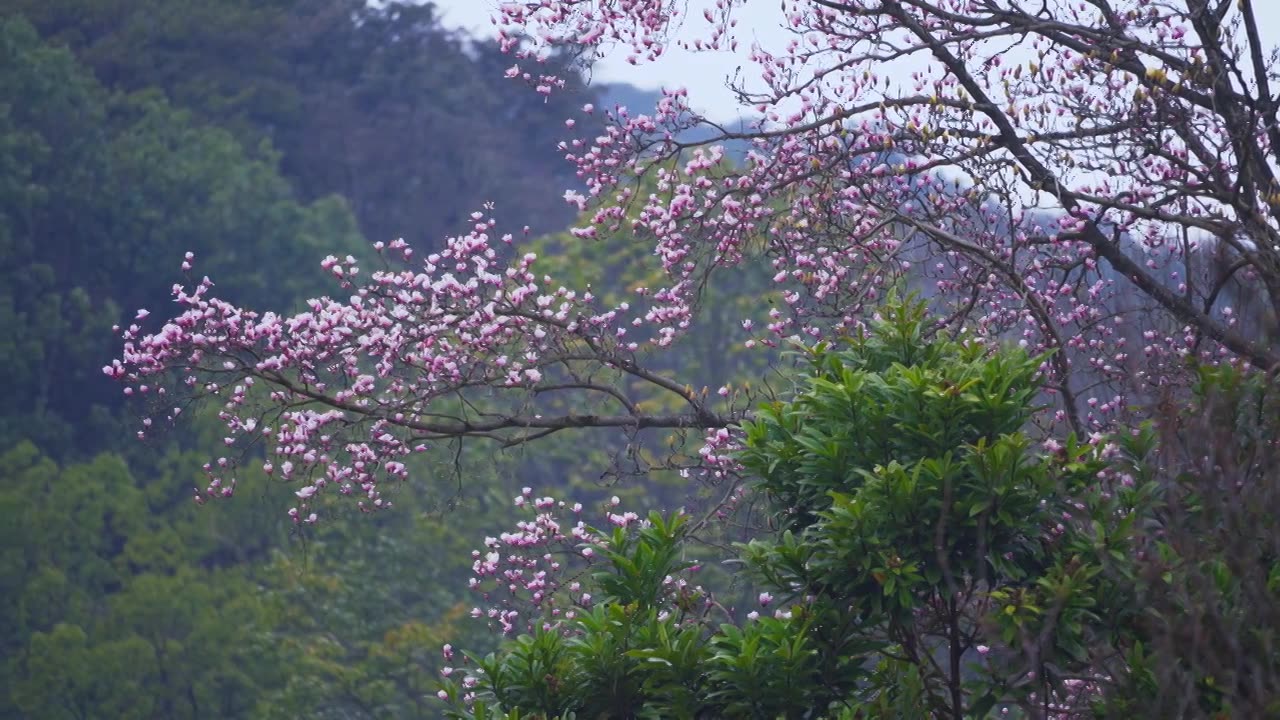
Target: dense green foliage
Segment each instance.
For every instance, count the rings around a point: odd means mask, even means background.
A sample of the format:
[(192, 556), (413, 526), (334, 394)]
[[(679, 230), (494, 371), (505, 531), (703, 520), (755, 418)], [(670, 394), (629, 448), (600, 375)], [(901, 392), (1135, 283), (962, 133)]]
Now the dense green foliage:
[(139, 484), (119, 458), (104, 454), (89, 462), (59, 466), (25, 442), (0, 457), (0, 507), (4, 517), (3, 612), (1, 647), (6, 658), (2, 684), (13, 689), (0, 706), (5, 717), (192, 717), (241, 716), (255, 704), (254, 691), (273, 674), (279, 677), (260, 630), (273, 611), (244, 572), (231, 568), (219, 569), (210, 562), (232, 542), (221, 533), (247, 528), (230, 518), (194, 517), (189, 502), (175, 496), (183, 483), (171, 474), (158, 472)]
[[(427, 704), (444, 641), (465, 638), (483, 648), (490, 642), (480, 627), (462, 622), (468, 540), (453, 523), (500, 522), (507, 515), (489, 498), (472, 496), (441, 522), (451, 497), (407, 493), (397, 499), (404, 510), (373, 521), (334, 523), (307, 537), (286, 537), (288, 526), (278, 510), (291, 491), (260, 476), (248, 478), (245, 498), (203, 509), (190, 502), (187, 488), (199, 480), (200, 452), (169, 453), (133, 473), (116, 454), (59, 466), (26, 441), (0, 456), (0, 540), (0, 656), (0, 684), (14, 690), (0, 701), (0, 717), (41, 718), (98, 717), (228, 718), (233, 717), (411, 717), (434, 714)], [(494, 486), (494, 479), (477, 471), (476, 481)]]

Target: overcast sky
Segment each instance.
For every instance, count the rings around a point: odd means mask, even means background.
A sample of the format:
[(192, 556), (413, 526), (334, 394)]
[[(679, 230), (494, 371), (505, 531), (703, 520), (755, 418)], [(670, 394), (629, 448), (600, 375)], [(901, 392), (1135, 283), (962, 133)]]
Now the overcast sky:
[[(754, 39), (767, 49), (780, 52), (791, 36), (779, 26), (782, 19), (778, 0), (751, 0), (742, 8), (737, 9), (739, 53), (688, 53), (672, 46), (659, 62), (632, 66), (618, 58), (608, 58), (597, 64), (593, 80), (605, 82), (625, 82), (647, 89), (666, 87), (685, 87), (689, 92), (690, 106), (716, 119), (728, 120), (740, 115), (738, 105), (726, 87), (726, 81), (740, 65), (749, 73), (751, 66), (744, 56)], [(435, 0), (445, 26), (462, 29), (479, 36), (488, 37), (495, 35), (495, 27), (489, 20), (500, 0)], [(1254, 4), (1265, 46), (1280, 44), (1280, 0), (1255, 0)], [(695, 29), (704, 29), (700, 15), (703, 6), (713, 4), (713, 0), (689, 0), (690, 9), (685, 16), (694, 18)]]
[[(782, 48), (790, 35), (780, 28), (781, 15), (778, 0), (755, 0), (735, 11), (740, 19), (738, 36), (741, 41), (738, 53), (686, 52), (674, 47), (669, 49), (658, 62), (632, 66), (619, 59), (607, 58), (596, 65), (592, 81), (625, 82), (642, 88), (654, 90), (664, 87), (685, 87), (689, 92), (690, 106), (716, 119), (729, 120), (739, 115), (738, 104), (726, 87), (726, 80), (738, 66), (744, 66), (744, 72), (751, 70), (745, 54), (753, 37), (765, 48)], [(497, 30), (489, 20), (500, 0), (434, 0), (446, 27), (460, 28), (480, 37), (492, 37)], [(695, 18), (695, 30), (704, 30), (705, 24), (701, 18), (701, 7), (714, 4), (713, 0), (690, 0), (691, 11), (686, 14)]]

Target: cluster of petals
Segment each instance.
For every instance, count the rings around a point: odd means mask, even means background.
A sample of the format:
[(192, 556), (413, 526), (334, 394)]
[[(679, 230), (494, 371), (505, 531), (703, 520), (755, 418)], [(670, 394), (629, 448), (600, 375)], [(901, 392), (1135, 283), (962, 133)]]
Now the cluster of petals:
[[(924, 294), (950, 328), (1046, 354), (1042, 370), (1058, 406), (1051, 418), (1087, 435), (1125, 422), (1135, 393), (1150, 398), (1181, 378), (1190, 356), (1213, 362), (1265, 357), (1243, 334), (1248, 320), (1229, 296), (1253, 293), (1267, 280), (1257, 269), (1280, 266), (1275, 217), (1243, 216), (1241, 208), (1270, 207), (1271, 197), (1238, 198), (1244, 154), (1273, 140), (1259, 125), (1245, 143), (1230, 116), (1190, 94), (1204, 82), (1195, 69), (1212, 60), (1176, 4), (1126, 0), (1107, 4), (1052, 1), (1059, 28), (997, 3), (945, 0), (928, 3), (821, 3), (783, 0), (778, 20), (793, 31), (785, 47), (767, 47), (740, 35), (741, 0), (717, 0), (695, 10), (668, 0), (538, 0), (499, 5), (493, 23), (514, 64), (506, 73), (547, 95), (565, 84), (540, 68), (557, 45), (590, 53), (620, 47), (632, 63), (654, 62), (676, 45), (694, 51), (744, 50), (755, 69), (740, 93), (756, 120), (732, 133), (698, 115), (683, 88), (667, 88), (653, 108), (581, 108), (609, 121), (596, 137), (578, 137), (571, 117), (560, 149), (582, 183), (564, 199), (585, 212), (572, 234), (584, 243), (621, 232), (651, 245), (662, 282), (628, 290), (627, 300), (605, 307), (589, 287), (559, 285), (487, 213), (475, 213), (470, 230), (432, 252), (417, 252), (405, 242), (377, 243), (381, 268), (371, 273), (355, 257), (327, 257), (321, 265), (342, 291), (290, 316), (247, 310), (214, 296), (211, 280), (173, 288), (179, 314), (152, 330), (145, 310), (123, 331), (124, 353), (102, 370), (173, 419), (181, 405), (164, 397), (173, 376), (190, 393), (219, 399), (229, 449), (265, 447), (269, 471), (299, 481), (294, 519), (308, 522), (329, 493), (351, 495), (363, 511), (386, 507), (380, 484), (407, 478), (413, 456), (441, 438), (485, 433), (457, 416), (438, 422), (469, 388), (490, 388), (516, 408), (555, 384), (557, 368), (584, 353), (612, 367), (694, 332), (703, 287), (754, 262), (771, 264), (772, 302), (741, 322), (746, 346), (769, 350), (864, 332), (884, 297), (904, 288)], [(733, 422), (705, 423), (704, 469), (720, 479), (732, 473)], [(1203, 253), (1216, 248), (1248, 260), (1221, 294)], [(237, 462), (212, 463), (199, 500), (234, 492)], [(1080, 49), (1119, 36), (1125, 46), (1112, 57)], [(909, 68), (883, 54), (888, 46), (920, 61)], [(690, 140), (686, 130), (713, 130), (709, 141)], [(747, 144), (741, 158), (725, 150), (729, 140)], [(986, 37), (987, 26), (1020, 30)]]
[[(611, 540), (603, 531), (593, 528), (583, 519), (584, 505), (546, 497), (534, 499), (531, 487), (512, 500), (514, 507), (528, 517), (517, 522), (513, 531), (485, 538), (482, 548), (474, 549), (470, 590), (476, 594), (478, 602), (471, 612), (472, 617), (486, 621), (494, 630), (506, 634), (531, 631), (537, 628), (563, 628), (582, 610), (592, 607), (596, 600), (580, 581), (590, 569), (602, 562), (602, 551)], [(599, 507), (604, 527), (621, 528), (632, 533), (646, 527), (648, 522), (632, 511), (620, 511), (617, 497)], [(662, 589), (672, 598), (702, 593), (683, 573), (666, 577)]]
[(582, 520), (583, 506), (549, 497), (534, 498), (530, 487), (513, 499), (514, 508), (533, 517), (516, 522), (515, 531), (485, 538), (483, 548), (473, 551), (472, 577), (468, 585), (481, 602), (471, 612), (472, 617), (485, 619), (496, 629), (505, 634), (532, 630), (539, 623), (554, 623), (573, 618), (579, 608), (590, 606), (592, 598), (573, 578), (596, 559), (595, 547), (606, 540)]
[[(1191, 278), (1186, 231), (1208, 238), (1234, 213), (1204, 180), (1240, 162), (1231, 132), (1211, 109), (1187, 105), (1200, 148), (1166, 128), (1154, 153), (1151, 119), (1186, 69), (1206, 60), (1178, 10), (1145, 0), (1122, 1), (1113, 13), (1093, 4), (1058, 2), (1062, 23), (1085, 34), (1123, 32), (1132, 46), (1152, 47), (1146, 72), (1123, 71), (1069, 42), (1055, 41), (1028, 16), (967, 0), (926, 3), (815, 3), (784, 0), (778, 20), (795, 32), (786, 48), (749, 47), (759, 82), (741, 90), (759, 119), (749, 130), (720, 136), (752, 143), (744, 160), (731, 164), (722, 145), (678, 140), (688, 127), (714, 127), (691, 110), (684, 90), (668, 89), (654, 110), (614, 108), (611, 129), (600, 137), (565, 143), (566, 154), (596, 199), (621, 198), (640, 205), (631, 215), (606, 202), (577, 233), (587, 239), (622, 226), (650, 240), (671, 284), (650, 294), (655, 304), (644, 317), (667, 343), (689, 328), (693, 294), (712, 272), (740, 265), (761, 236), (772, 252), (779, 302), (748, 344), (775, 347), (789, 339), (814, 341), (864, 329), (865, 318), (890, 289), (905, 287), (930, 295), (972, 333), (1015, 341), (1032, 353), (1055, 352), (1044, 368), (1079, 432), (1109, 427), (1122, 420), (1133, 388), (1157, 388), (1171, 381), (1191, 353), (1211, 362), (1232, 357), (1217, 331), (1237, 326), (1229, 307), (1207, 307), (1196, 327), (1171, 325), (1176, 297), (1198, 281), (1204, 294), (1213, 279)], [(693, 51), (735, 48), (740, 2), (721, 0), (686, 18), (683, 3), (545, 0), (503, 6), (494, 18), (504, 37), (531, 36), (542, 49), (564, 44), (620, 48), (636, 63), (657, 60), (673, 42)], [(1047, 198), (1013, 169), (1015, 159), (1045, 166), (1071, 197)], [(879, 53), (888, 41), (925, 65), (896, 75), (896, 64)], [(1117, 268), (1118, 257), (1101, 258), (1096, 231), (1125, 240), (1112, 243), (1133, 262)], [(1026, 24), (1008, 40), (982, 39), (981, 27)], [(654, 178), (658, 192), (633, 198), (636, 173)], [(949, 67), (934, 50), (939, 41), (963, 59), (964, 68)], [(999, 113), (974, 110), (975, 86), (999, 105)], [(1153, 209), (1175, 196), (1188, 198), (1181, 212)], [(1033, 160), (1015, 154), (1003, 136), (1017, 137)], [(1081, 394), (1080, 386), (1107, 388), (1106, 399)]]

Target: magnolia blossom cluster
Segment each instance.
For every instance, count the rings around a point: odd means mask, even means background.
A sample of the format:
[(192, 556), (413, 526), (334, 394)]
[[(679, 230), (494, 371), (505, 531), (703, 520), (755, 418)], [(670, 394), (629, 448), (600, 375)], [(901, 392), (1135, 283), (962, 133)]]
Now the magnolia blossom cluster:
[[(1132, 405), (1150, 404), (1186, 381), (1187, 358), (1276, 366), (1280, 353), (1261, 331), (1280, 313), (1280, 176), (1273, 133), (1258, 113), (1257, 86), (1273, 70), (1253, 65), (1253, 79), (1223, 69), (1228, 59), (1244, 68), (1247, 16), (1233, 15), (1216, 29), (1196, 27), (1180, 4), (1140, 0), (1106, 3), (1048, 2), (1052, 22), (1005, 4), (955, 0), (827, 3), (783, 0), (778, 20), (791, 32), (784, 47), (765, 47), (737, 22), (742, 1), (718, 0), (691, 14), (669, 0), (537, 0), (500, 5), (494, 17), (502, 44), (516, 60), (508, 75), (547, 95), (564, 84), (540, 70), (550, 50), (566, 46), (587, 54), (621, 46), (633, 63), (654, 61), (674, 47), (708, 51), (742, 46), (754, 68), (737, 90), (754, 124), (735, 132), (697, 115), (683, 89), (667, 89), (653, 110), (581, 108), (607, 114), (609, 128), (595, 137), (575, 137), (572, 117), (561, 149), (584, 186), (564, 196), (585, 214), (573, 234), (583, 243), (623, 234), (649, 245), (663, 280), (607, 307), (586, 287), (557, 284), (485, 213), (439, 250), (418, 253), (403, 241), (375, 245), (386, 264), (370, 274), (352, 257), (323, 261), (344, 296), (318, 298), (292, 317), (243, 309), (213, 296), (208, 278), (190, 289), (174, 286), (180, 314), (157, 329), (143, 330), (144, 311), (124, 333), (125, 353), (103, 371), (173, 417), (163, 388), (175, 372), (190, 392), (222, 401), (228, 454), (213, 464), (201, 499), (233, 493), (241, 460), (265, 449), (268, 471), (300, 483), (295, 519), (308, 522), (325, 495), (350, 494), (365, 511), (385, 506), (378, 485), (406, 477), (410, 457), (440, 438), (484, 438), (510, 446), (569, 428), (680, 428), (707, 432), (706, 468), (718, 480), (730, 472), (724, 459), (743, 411), (694, 394), (679, 378), (645, 368), (646, 354), (663, 353), (695, 328), (704, 287), (750, 263), (771, 263), (775, 301), (741, 322), (749, 348), (828, 340), (859, 332), (890, 292), (921, 292), (937, 310), (939, 332), (967, 331), (988, 342), (1015, 342), (1046, 357), (1042, 371), (1058, 404), (1053, 418), (1084, 436), (1125, 422)], [(636, 383), (679, 399), (680, 413), (650, 413), (627, 388)], [(745, 158), (731, 161), (724, 142), (746, 143)]]
[[(781, 303), (755, 342), (769, 345), (794, 335), (813, 340), (859, 329), (862, 313), (891, 287), (908, 286), (938, 297), (951, 321), (979, 334), (1013, 339), (1034, 352), (1055, 351), (1045, 370), (1077, 432), (1109, 427), (1123, 416), (1132, 391), (1154, 393), (1177, 377), (1187, 355), (1210, 361), (1239, 357), (1263, 366), (1277, 357), (1240, 330), (1227, 298), (1227, 279), (1204, 266), (1216, 242), (1224, 256), (1240, 255), (1237, 293), (1253, 293), (1280, 256), (1274, 198), (1264, 183), (1247, 186), (1260, 195), (1239, 204), (1233, 172), (1254, 159), (1242, 156), (1236, 117), (1209, 96), (1213, 38), (1200, 37), (1177, 5), (1134, 0), (1109, 6), (1057, 1), (1049, 25), (1019, 10), (966, 0), (902, 3), (784, 1), (778, 20), (795, 33), (785, 48), (750, 47), (758, 82), (741, 84), (739, 94), (760, 119), (751, 131), (729, 132), (689, 111), (682, 89), (667, 90), (654, 115), (616, 114), (616, 128), (591, 142), (576, 141), (566, 154), (601, 205), (577, 233), (586, 238), (624, 223), (651, 242), (672, 284), (657, 295), (681, 310), (691, 305), (685, 296), (715, 270), (736, 266), (763, 237), (774, 263)], [(528, 63), (544, 48), (571, 43), (591, 49), (623, 46), (633, 63), (655, 60), (674, 42), (694, 51), (736, 47), (740, 2), (721, 0), (689, 18), (676, 3), (546, 0), (502, 6), (493, 18), (504, 38), (531, 37), (533, 47), (515, 51)], [(748, 141), (754, 146), (743, 164), (728, 164), (718, 140)], [(721, 131), (703, 143), (675, 139), (690, 123)], [(1256, 122), (1245, 129), (1268, 158), (1273, 138)], [(652, 177), (659, 192), (633, 198), (634, 176)], [(1272, 207), (1272, 217), (1249, 218), (1250, 207)], [(1232, 98), (1251, 108), (1245, 88), (1231, 88)], [(1098, 48), (1102, 37), (1116, 43), (1109, 57)]]
[[(514, 500), (515, 507), (534, 513), (533, 519), (518, 522), (515, 531), (485, 538), (483, 549), (473, 551), (473, 574), (468, 585), (488, 607), (474, 607), (471, 613), (475, 618), (487, 618), (508, 635), (518, 628), (532, 630), (536, 619), (531, 614), (546, 616), (548, 622), (562, 618), (573, 619), (573, 605), (590, 606), (591, 598), (576, 581), (564, 588), (571, 594), (567, 602), (560, 597), (566, 561), (571, 557), (579, 558), (587, 566), (595, 559), (595, 544), (604, 540), (579, 518), (583, 508), (580, 503), (568, 504), (550, 497), (533, 498), (531, 488), (525, 488)], [(571, 513), (572, 526), (562, 527), (556, 511)], [(561, 601), (570, 607), (560, 608)]]
[[(354, 258), (326, 258), (322, 265), (349, 295), (344, 299), (324, 297), (309, 301), (307, 310), (290, 317), (244, 309), (212, 296), (213, 282), (205, 277), (192, 291), (175, 284), (173, 297), (183, 312), (153, 333), (140, 326), (149, 313), (140, 311), (136, 323), (123, 330), (124, 353), (103, 371), (125, 384), (124, 393), (166, 397), (166, 383), (177, 374), (188, 394), (216, 397), (221, 403), (227, 448), (240, 451), (208, 465), (209, 486), (195, 491), (198, 499), (231, 495), (240, 456), (257, 445), (266, 448), (265, 473), (300, 483), (294, 521), (315, 521), (314, 506), (328, 492), (355, 496), (362, 511), (386, 507), (378, 484), (407, 478), (409, 456), (427, 449), (431, 440), (463, 436), (497, 438), (496, 433), (550, 429), (534, 401), (551, 392), (587, 392), (619, 405), (613, 425), (695, 427), (721, 423), (689, 389), (638, 366), (634, 354), (642, 346), (664, 345), (687, 313), (665, 305), (600, 307), (589, 288), (579, 291), (558, 284), (535, 270), (536, 255), (514, 251), (512, 236), (493, 237), (494, 221), (476, 213), (472, 232), (421, 259), (421, 269), (392, 270), (389, 260), (412, 266), (415, 251), (403, 241), (376, 245), (387, 268), (370, 273), (366, 282)], [(684, 417), (647, 420), (623, 393), (583, 378), (605, 370), (647, 382), (686, 401), (694, 412)], [(496, 388), (501, 399), (477, 416), (466, 413), (467, 389)], [(561, 421), (589, 427), (597, 415)], [(175, 406), (163, 419), (173, 421), (181, 410)], [(190, 268), (195, 260), (189, 252), (183, 266)]]
[[(483, 548), (472, 551), (474, 576), (469, 581), (469, 588), (478, 595), (480, 602), (471, 612), (472, 617), (486, 619), (492, 627), (504, 634), (560, 627), (597, 602), (582, 582), (607, 563), (612, 541), (610, 533), (615, 528), (633, 531), (649, 526), (636, 512), (620, 510), (620, 499), (614, 495), (602, 508), (605, 531), (589, 526), (582, 518), (584, 509), (581, 503), (571, 503), (548, 496), (535, 498), (532, 488), (525, 487), (512, 501), (515, 507), (531, 518), (517, 522), (514, 531), (485, 538)], [(703, 595), (701, 588), (691, 585), (687, 577), (673, 575), (666, 578), (662, 587), (671, 600)]]

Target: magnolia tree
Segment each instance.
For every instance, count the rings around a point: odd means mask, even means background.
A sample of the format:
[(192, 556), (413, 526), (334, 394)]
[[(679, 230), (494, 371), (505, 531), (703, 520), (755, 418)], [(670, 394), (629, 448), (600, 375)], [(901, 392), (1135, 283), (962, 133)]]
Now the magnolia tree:
[[(1268, 334), (1280, 305), (1280, 135), (1274, 91), (1280, 62), (1248, 0), (782, 0), (778, 20), (792, 33), (784, 48), (760, 47), (739, 19), (746, 2), (720, 0), (703, 8), (669, 0), (533, 0), (502, 4), (493, 18), (514, 63), (507, 74), (548, 95), (564, 85), (539, 62), (558, 46), (573, 46), (585, 59), (611, 48), (639, 65), (679, 46), (695, 52), (747, 52), (754, 69), (735, 78), (737, 96), (758, 121), (730, 130), (693, 111), (684, 90), (668, 90), (652, 111), (582, 108), (608, 117), (607, 133), (573, 138), (575, 121), (568, 117), (563, 152), (586, 188), (564, 196), (585, 211), (574, 235), (586, 242), (623, 234), (650, 245), (664, 281), (607, 304), (591, 288), (560, 283), (484, 210), (467, 232), (432, 250), (378, 241), (377, 270), (350, 257), (322, 262), (339, 289), (293, 316), (249, 310), (215, 296), (211, 280), (174, 288), (181, 314), (158, 327), (139, 320), (124, 331), (125, 351), (105, 372), (152, 400), (157, 420), (173, 418), (191, 394), (216, 396), (223, 404), (228, 456), (213, 463), (198, 499), (230, 495), (243, 448), (264, 445), (267, 473), (300, 482), (295, 520), (313, 520), (320, 495), (353, 494), (363, 510), (384, 506), (380, 484), (407, 476), (407, 457), (441, 439), (487, 438), (509, 447), (574, 428), (663, 429), (706, 434), (702, 453), (680, 461), (718, 479), (730, 472), (726, 452), (755, 398), (732, 387), (705, 393), (654, 367), (681, 337), (694, 332), (702, 291), (720, 275), (764, 258), (782, 302), (742, 321), (742, 343), (767, 350), (795, 337), (808, 342), (860, 331), (885, 295), (902, 286), (924, 291), (937, 314), (935, 331), (1014, 341), (1047, 358), (1041, 370), (1057, 408), (1054, 420), (1080, 433), (1104, 430), (1125, 415), (1131, 402), (1174, 397), (1190, 357), (1271, 370), (1280, 362), (1280, 347)], [(725, 141), (750, 143), (745, 162), (727, 160)]]

